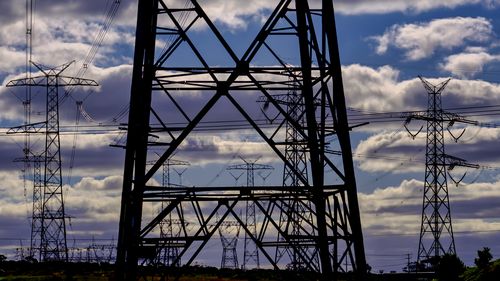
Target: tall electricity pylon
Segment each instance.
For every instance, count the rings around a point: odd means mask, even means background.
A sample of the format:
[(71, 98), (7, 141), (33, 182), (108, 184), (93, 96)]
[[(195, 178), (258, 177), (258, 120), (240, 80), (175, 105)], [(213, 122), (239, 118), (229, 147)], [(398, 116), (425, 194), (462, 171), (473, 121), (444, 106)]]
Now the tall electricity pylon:
[[(46, 261), (68, 261), (68, 254), (66, 236), (66, 218), (63, 195), (59, 127), (59, 101), (58, 88), (66, 86), (98, 86), (94, 80), (65, 76), (61, 74), (70, 66), (72, 62), (53, 68), (47, 68), (32, 62), (32, 64), (44, 75), (14, 80), (10, 81), (6, 87), (27, 86), (45, 87), (47, 91), (46, 114), (46, 121), (21, 126), (10, 129), (9, 133), (23, 133), (28, 134), (42, 131), (45, 135), (45, 149), (43, 153), (43, 179), (38, 180), (35, 172), (33, 196), (32, 247), (39, 250), (39, 260)], [(39, 161), (38, 155), (34, 155), (34, 162)], [(35, 236), (40, 235), (39, 240)]]
[[(298, 200), (300, 193), (297, 189), (297, 193), (287, 192), (284, 196), (290, 196), (287, 201), (280, 206), (282, 210), (279, 221), (279, 226), (291, 230), (291, 234), (289, 238), (289, 243), (293, 243), (295, 249), (308, 252), (308, 257), (311, 257), (315, 264), (319, 264), (317, 252), (315, 248), (302, 234), (306, 232), (314, 234), (315, 230), (313, 229), (302, 230), (308, 228), (308, 224), (303, 221), (312, 221), (311, 206), (311, 202)], [(307, 157), (307, 144), (296, 128), (290, 122), (286, 122), (285, 153), (285, 157), (292, 167), (288, 167), (286, 162), (283, 169), (283, 186), (295, 188), (299, 189), (302, 185), (299, 177), (308, 178)], [(295, 90), (297, 81), (290, 80), (290, 89), (287, 94), (272, 95), (274, 99), (285, 107), (290, 118), (302, 126), (305, 126), (305, 105), (303, 97)], [(295, 251), (286, 243), (282, 244), (278, 242), (286, 239), (280, 235), (278, 235), (275, 259), (279, 262), (286, 253), (288, 255), (289, 261), (287, 268), (293, 270), (301, 270), (306, 268), (308, 261), (300, 260), (304, 257), (300, 255)], [(264, 103), (264, 112), (268, 107), (269, 101), (265, 97), (261, 97), (258, 101)], [(272, 122), (267, 116), (268, 120)]]
[[(179, 248), (174, 245), (168, 244), (166, 245), (158, 245), (156, 258), (158, 264), (165, 266), (180, 266), (179, 253)], [(173, 219), (171, 214), (161, 221), (159, 225), (161, 238), (169, 238), (179, 236), (182, 229), (187, 223), (183, 220), (177, 220)], [(162, 186), (167, 187), (173, 187), (171, 180), (171, 168), (178, 166), (189, 166), (190, 162), (173, 159), (168, 159), (162, 166)], [(183, 214), (180, 217), (184, 217), (182, 208), (178, 208), (179, 214)], [(164, 209), (165, 202), (161, 202), (161, 207), (160, 211)], [(178, 186), (182, 186), (181, 180)]]
[(221, 262), (221, 268), (239, 269), (237, 251), (237, 247), (239, 235), (241, 229), (241, 225), (236, 221), (225, 221), (220, 224), (218, 229), (223, 249), (222, 257)]
[[(478, 168), (478, 165), (468, 164), (465, 160), (446, 154), (444, 141), (445, 133), (445, 123), (448, 123), (448, 130), (454, 123), (463, 123), (477, 125), (476, 121), (469, 120), (457, 114), (444, 111), (442, 107), (442, 99), (441, 95), (450, 80), (449, 79), (437, 85), (432, 84), (421, 77), (420, 78), (428, 94), (428, 108), (426, 112), (412, 113), (407, 116), (407, 120), (405, 126), (413, 119), (426, 121), (427, 125), (427, 134), (425, 180), (422, 210), (421, 225), (418, 254), (418, 262), (429, 263), (434, 266), (439, 257), (445, 254), (455, 254), (456, 252), (452, 223), (447, 181), (447, 170), (450, 170), (457, 166)], [(456, 140), (459, 138), (451, 136)]]
[[(247, 201), (245, 211), (245, 222), (243, 226), (244, 230), (245, 230), (244, 247), (243, 263), (242, 265), (243, 269), (247, 269), (250, 262), (253, 262), (256, 266), (256, 268), (260, 268), (259, 250), (253, 238), (257, 236), (257, 230), (256, 209), (255, 202), (251, 201)], [(244, 164), (234, 165), (229, 166), (226, 170), (241, 170), (246, 171), (247, 187), (251, 190), (255, 185), (255, 171), (264, 170), (274, 170), (273, 166), (257, 164), (257, 160), (253, 161), (248, 161), (242, 158), (241, 158)]]
[[(42, 225), (43, 201), (43, 190), (42, 169), (42, 165), (45, 161), (43, 155), (33, 155), (30, 147), (28, 146), (24, 149), (30, 152), (23, 157), (15, 159), (14, 162), (23, 162), (26, 169), (33, 165), (33, 178), (32, 201), (31, 231), (30, 239), (29, 258), (40, 258), (41, 235)], [(21, 133), (30, 134), (26, 132), (17, 132), (17, 127), (9, 130), (7, 134)], [(29, 171), (25, 170), (25, 179)]]
[[(236, 51), (207, 14), (201, 4), (194, 0), (182, 3), (159, 0), (139, 0), (138, 17), (125, 162), (117, 261), (119, 279), (135, 280), (145, 242), (157, 241), (164, 243), (176, 241), (181, 248), (180, 255), (188, 266), (193, 263), (227, 217), (239, 222), (245, 232), (257, 246), (263, 262), (276, 269), (287, 267), (275, 259), (276, 247), (289, 247), (304, 264), (305, 270), (319, 272), (325, 280), (334, 280), (339, 272), (353, 271), (361, 274), (366, 271), (366, 266), (349, 131), (341, 71), (333, 4), (331, 0), (314, 1), (314, 9), (309, 6), (313, 1), (301, 0), (278, 0), (247, 49)], [(263, 144), (275, 162), (284, 163), (299, 180), (300, 186), (273, 185), (248, 187), (230, 186), (209, 186), (181, 187), (169, 190), (152, 186), (149, 182), (161, 168), (162, 164), (177, 152), (185, 148), (198, 129), (203, 130), (203, 121), (230, 121), (243, 117), (248, 127)], [(159, 238), (158, 224), (181, 205), (192, 214), (193, 228), (179, 237)], [(308, 172), (307, 177), (285, 157), (286, 122), (295, 128), (306, 148)], [(309, 206), (313, 220), (299, 222), (306, 224), (299, 235), (279, 223), (280, 217), (285, 213), (288, 220), (297, 220), (297, 213), (283, 212), (284, 207), (291, 198), (304, 202), (303, 206)], [(272, 96), (288, 92), (291, 86), (304, 101), (303, 124), (291, 117), (286, 107)], [(258, 105), (254, 102), (260, 95), (269, 99), (269, 107), (280, 115), (279, 122), (270, 126), (259, 121)], [(244, 208), (247, 202), (254, 202), (259, 219), (257, 235), (244, 228), (245, 222), (236, 210)], [(160, 200), (166, 201), (165, 209), (154, 218), (146, 220), (143, 211), (144, 203)], [(147, 169), (146, 164), (153, 156), (147, 149), (152, 146), (163, 151), (156, 164)], [(317, 251), (318, 260), (302, 247), (297, 247), (296, 241), (301, 241)], [(204, 134), (211, 135), (214, 130), (204, 130)], [(165, 46), (155, 46), (159, 42), (165, 42)], [(220, 213), (220, 220), (216, 220), (216, 213)]]

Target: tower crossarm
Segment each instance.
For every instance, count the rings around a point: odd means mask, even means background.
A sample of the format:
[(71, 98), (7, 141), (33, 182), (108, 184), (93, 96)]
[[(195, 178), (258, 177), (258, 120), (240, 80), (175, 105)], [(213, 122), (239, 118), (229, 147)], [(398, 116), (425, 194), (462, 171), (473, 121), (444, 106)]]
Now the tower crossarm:
[(43, 163), (45, 161), (43, 157), (38, 155), (30, 155), (26, 157), (22, 157), (16, 158), (12, 161), (14, 162), (32, 162)]
[[(287, 105), (287, 106), (291, 105), (300, 106), (304, 106), (304, 102), (293, 102), (293, 105), (290, 101), (289, 94), (276, 94), (271, 96), (276, 103), (283, 105)], [(260, 96), (257, 100), (257, 102), (264, 103), (268, 103), (271, 101), (265, 96)], [(319, 99), (315, 99), (314, 104), (315, 106), (319, 106), (321, 105), (321, 101)]]
[(443, 121), (447, 121), (451, 123), (451, 124), (456, 123), (461, 123), (473, 125), (479, 125), (479, 122), (474, 120), (467, 119), (464, 117), (460, 115), (455, 113), (443, 111)]
[(400, 118), (406, 119), (406, 123), (408, 123), (412, 120), (415, 119), (420, 120), (424, 120), (426, 119), (423, 119), (427, 117), (427, 113), (424, 111), (412, 111), (408, 112), (403, 112), (400, 116)]
[(220, 226), (223, 227), (239, 227), (241, 226), (239, 222), (235, 221), (224, 221), (220, 223)]
[(249, 169), (258, 170), (274, 170), (274, 167), (273, 167), (269, 165), (258, 164), (252, 163), (254, 164), (242, 164), (232, 165), (227, 168), (227, 170), (245, 170)]
[(47, 86), (46, 77), (45, 75), (43, 76), (39, 76), (27, 78), (16, 79), (9, 81), (6, 85), (6, 87), (10, 87), (27, 86)]
[(45, 133), (46, 124), (47, 122), (45, 121), (41, 121), (43, 122), (32, 123), (14, 127), (12, 127), (5, 133), (8, 134), (14, 134), (25, 133), (23, 134), (30, 133)]
[[(47, 81), (46, 83), (47, 76), (35, 76), (37, 77), (24, 78), (12, 80), (7, 83), (6, 87), (30, 86), (38, 86), (47, 87)], [(98, 83), (94, 80), (74, 77), (53, 75), (58, 77), (58, 86), (98, 86)]]
[(59, 78), (59, 85), (62, 86), (98, 86), (98, 84), (95, 80), (82, 78), (74, 77), (62, 76), (58, 76)]
[[(190, 166), (190, 163), (186, 161), (179, 160), (173, 159), (169, 159), (168, 162), (164, 163), (167, 165), (174, 166)], [(156, 160), (152, 160), (147, 162), (147, 165), (153, 165), (157, 163), (157, 161)]]
[(448, 112), (443, 110), (441, 116), (437, 119), (433, 112), (423, 111), (412, 111), (410, 112), (405, 112), (400, 115), (400, 117), (406, 119), (406, 123), (409, 123), (412, 119), (418, 120), (429, 121), (444, 122), (448, 122), (452, 124), (457, 123), (461, 123), (473, 125), (477, 125), (480, 123), (477, 121), (468, 119), (456, 113)]
[(481, 167), (480, 166), (476, 164), (473, 164), (469, 163), (464, 159), (454, 156), (446, 154), (445, 153), (446, 165), (447, 165), (449, 170), (451, 170), (458, 166), (460, 167), (464, 167), (477, 169)]

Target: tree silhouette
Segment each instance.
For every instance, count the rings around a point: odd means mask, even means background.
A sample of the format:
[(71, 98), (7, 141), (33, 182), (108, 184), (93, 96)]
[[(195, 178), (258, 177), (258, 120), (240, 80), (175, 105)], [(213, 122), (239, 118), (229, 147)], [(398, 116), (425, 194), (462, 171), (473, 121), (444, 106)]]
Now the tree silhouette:
[(490, 262), (492, 259), (493, 258), (491, 253), (490, 252), (490, 248), (488, 247), (483, 247), (483, 249), (477, 251), (478, 255), (478, 256), (474, 261), (477, 267), (481, 269), (486, 268), (490, 263)]
[(460, 276), (465, 270), (465, 266), (463, 262), (454, 254), (446, 254), (439, 258), (436, 269), (436, 274), (439, 280), (454, 281), (461, 280)]

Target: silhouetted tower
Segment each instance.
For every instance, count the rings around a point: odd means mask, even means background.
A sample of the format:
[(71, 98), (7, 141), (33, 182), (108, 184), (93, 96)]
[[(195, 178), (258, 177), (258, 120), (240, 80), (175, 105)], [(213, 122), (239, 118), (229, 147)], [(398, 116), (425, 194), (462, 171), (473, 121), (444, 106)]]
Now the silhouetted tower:
[[(25, 88), (25, 97), (22, 102), (24, 110), (24, 122), (23, 126), (14, 127), (8, 130), (7, 134), (24, 134), (23, 152), (24, 156), (13, 161), (23, 163), (23, 182), (25, 190), (27, 189), (27, 181), (30, 177), (30, 170), (33, 168), (32, 208), (31, 235), (29, 254), (30, 258), (39, 257), (40, 249), (41, 216), (42, 210), (42, 192), (41, 165), (43, 158), (40, 154), (32, 151), (30, 134), (38, 132), (43, 126), (43, 124), (38, 124), (31, 126), (31, 113), (32, 97), (31, 88), (28, 84)], [(26, 0), (26, 27), (25, 72), (25, 79), (30, 81), (32, 73), (31, 63), (32, 59), (33, 20), (33, 11), (34, 5), (33, 0)]]
[[(306, 270), (319, 272), (325, 280), (336, 279), (336, 273), (351, 270), (361, 274), (365, 272), (366, 266), (350, 140), (340, 62), (332, 0), (314, 1), (315, 8), (309, 7), (313, 1), (301, 0), (278, 0), (256, 35), (244, 50), (235, 50), (206, 13), (199, 1), (191, 0), (184, 3), (155, 0), (139, 0), (137, 28), (125, 162), (117, 262), (119, 278), (133, 280), (137, 277), (137, 264), (148, 244), (155, 241), (176, 242), (181, 249), (179, 253), (186, 265), (192, 264), (203, 250), (220, 225), (215, 214), (220, 214), (220, 222), (229, 216), (240, 224), (247, 235), (258, 248), (261, 260), (274, 269), (285, 268), (275, 257), (276, 247), (289, 247), (303, 262)], [(150, 181), (161, 168), (162, 164), (176, 153), (196, 142), (193, 134), (206, 122), (229, 122), (237, 118), (245, 120), (254, 137), (262, 142), (267, 157), (285, 164), (299, 178), (300, 186), (285, 186), (281, 183), (273, 185), (247, 187), (231, 186), (209, 186), (181, 187), (168, 191), (151, 185)], [(303, 206), (311, 206), (312, 221), (303, 220), (304, 226), (299, 237), (279, 223), (283, 205), (291, 198), (305, 202)], [(307, 177), (285, 157), (286, 130), (285, 121), (295, 128), (306, 148), (308, 172)], [(191, 229), (167, 241), (158, 237), (158, 223), (170, 215), (178, 217), (175, 208), (181, 205), (187, 214), (194, 214)], [(302, 97), (304, 104), (304, 125), (297, 122), (273, 95), (287, 93), (291, 87)], [(255, 99), (264, 95), (269, 101), (269, 109), (278, 112), (280, 121), (271, 126), (259, 122), (260, 113)], [(245, 220), (235, 210), (244, 209), (248, 201), (255, 204), (257, 216), (257, 236), (246, 228)], [(143, 203), (159, 200), (166, 201), (165, 209), (153, 218), (143, 222)], [(154, 156), (147, 149), (152, 146), (162, 151), (157, 163), (147, 169), (146, 164)], [(223, 132), (234, 127), (220, 125), (204, 132), (206, 136)], [(318, 262), (302, 247), (297, 247), (296, 240), (317, 250)], [(156, 42), (166, 42), (165, 46), (156, 46)], [(343, 266), (347, 261), (351, 268)], [(296, 213), (287, 217), (292, 220)], [(278, 235), (284, 238), (277, 242)]]
[[(41, 227), (32, 231), (32, 235), (40, 234), (40, 247), (39, 260), (48, 261), (52, 260), (67, 261), (68, 257), (66, 238), (66, 217), (64, 209), (64, 202), (62, 184), (59, 126), (59, 98), (58, 91), (59, 87), (68, 86), (97, 86), (96, 82), (92, 80), (80, 78), (64, 76), (62, 74), (71, 64), (72, 62), (53, 68), (47, 68), (32, 62), (33, 64), (44, 75), (20, 79), (10, 81), (6, 86), (8, 87), (23, 86), (34, 86), (45, 87), (47, 91), (46, 114), (46, 121), (33, 124), (27, 124), (16, 129), (25, 132), (44, 131), (45, 137), (45, 149), (43, 155), (43, 190), (39, 196), (42, 200), (41, 214), (39, 218), (34, 215), (33, 219), (37, 220), (36, 227)], [(34, 189), (36, 189), (37, 180), (35, 178), (35, 185)], [(38, 226), (38, 219), (40, 222)]]
[[(43, 196), (42, 164), (45, 162), (44, 157), (39, 155), (26, 155), (22, 158), (14, 159), (15, 162), (23, 162), (25, 167), (29, 168), (32, 164), (33, 170), (33, 179), (32, 202), (31, 231), (30, 240), (29, 257), (34, 258), (40, 258), (40, 253), (42, 224)], [(16, 127), (9, 130), (6, 134), (11, 134), (16, 133)], [(28, 174), (28, 171), (24, 171), (25, 174)], [(29, 133), (23, 132), (21, 132), (27, 134)]]
[[(427, 136), (425, 177), (422, 212), (421, 226), (418, 253), (418, 261), (432, 263), (436, 262), (439, 257), (445, 254), (456, 254), (447, 182), (447, 171), (459, 166), (478, 168), (477, 165), (468, 164), (465, 160), (445, 154), (444, 132), (445, 123), (448, 123), (448, 129), (455, 123), (477, 124), (477, 122), (466, 119), (457, 114), (444, 111), (442, 107), (442, 101), (441, 94), (444, 90), (450, 79), (436, 85), (432, 84), (419, 76), (428, 93), (428, 108), (426, 112), (416, 113), (412, 113), (407, 116), (406, 125), (413, 119), (424, 120), (427, 124)], [(455, 140), (459, 140), (458, 139), (452, 135)]]
[[(158, 245), (158, 253), (157, 257), (159, 264), (167, 266), (180, 266), (179, 253), (179, 248), (174, 245), (167, 244), (165, 245)], [(187, 222), (181, 222), (178, 220), (173, 219), (171, 214), (161, 221), (159, 225), (160, 229), (160, 238), (166, 239), (179, 236), (180, 227)], [(171, 181), (171, 170), (176, 166), (188, 166), (191, 164), (186, 161), (182, 161), (174, 159), (167, 159), (167, 161), (163, 164), (162, 169), (162, 186), (169, 188), (174, 186)], [(165, 208), (164, 202), (162, 202), (160, 212)], [(179, 174), (179, 185), (177, 186), (182, 186), (182, 182)], [(177, 211), (182, 212), (182, 208)]]
[(220, 224), (218, 229), (223, 249), (221, 264), (221, 268), (239, 269), (237, 251), (237, 244), (241, 227), (241, 225), (236, 221), (225, 221)]
[[(296, 194), (287, 191), (286, 196), (290, 196), (287, 201), (283, 202), (281, 206), (282, 211), (279, 222), (280, 227), (287, 229), (291, 229), (291, 234), (289, 237), (289, 242), (294, 244), (294, 248), (291, 248), (286, 242), (283, 246), (282, 242), (285, 238), (278, 234), (276, 252), (275, 254), (277, 262), (281, 260), (283, 256), (287, 253), (289, 258), (288, 269), (297, 270), (304, 269), (309, 261), (300, 260), (304, 257), (300, 255), (292, 249), (299, 249), (302, 251), (308, 251), (308, 257), (312, 257), (313, 263), (318, 264), (318, 258), (316, 248), (306, 240), (301, 239), (303, 230), (301, 229), (309, 227), (303, 221), (312, 221), (311, 206), (311, 201), (302, 201), (298, 199), (300, 194), (299, 189), (302, 185), (299, 177), (308, 178), (307, 165), (307, 142), (294, 126), (289, 122), (285, 122), (286, 129), (285, 148), (285, 157), (292, 167), (288, 167), (285, 162), (283, 173), (283, 186), (297, 188)], [(287, 94), (273, 95), (273, 98), (279, 103), (285, 106), (288, 114), (293, 121), (305, 127), (305, 105), (303, 97), (295, 90), (298, 82), (290, 79), (290, 89)], [(258, 102), (264, 102), (264, 111), (268, 108), (269, 101), (265, 97), (261, 97)], [(315, 230), (311, 228), (306, 231), (314, 234)], [(274, 120), (268, 118), (270, 122)]]
[[(259, 254), (259, 250), (252, 237), (257, 237), (257, 232), (256, 209), (255, 202), (251, 201), (247, 201), (245, 211), (245, 223), (243, 226), (245, 230), (244, 247), (244, 251), (242, 269), (247, 269), (248, 264), (252, 261), (256, 266), (258, 268), (260, 268)], [(255, 172), (261, 170), (273, 170), (274, 168), (268, 165), (256, 164), (257, 160), (251, 162), (244, 159), (240, 157), (245, 164), (233, 165), (228, 167), (227, 170), (241, 170), (246, 171), (247, 186), (249, 190), (255, 186)]]

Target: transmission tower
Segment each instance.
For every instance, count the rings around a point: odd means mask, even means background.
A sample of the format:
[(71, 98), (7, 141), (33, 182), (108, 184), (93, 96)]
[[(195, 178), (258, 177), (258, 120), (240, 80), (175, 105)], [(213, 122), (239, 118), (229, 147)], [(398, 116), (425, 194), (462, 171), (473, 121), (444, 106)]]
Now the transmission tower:
[[(168, 245), (158, 245), (157, 253), (157, 264), (167, 266), (180, 266), (179, 252), (179, 248), (174, 245), (166, 244)], [(187, 224), (187, 222), (173, 219), (170, 213), (169, 216), (162, 220), (159, 225), (160, 231), (160, 238), (166, 239), (179, 236), (182, 226)], [(171, 169), (176, 166), (189, 166), (190, 162), (172, 159), (168, 159), (162, 166), (162, 186), (169, 188), (173, 187), (171, 180)], [(165, 208), (165, 204), (162, 200), (160, 212)], [(179, 186), (182, 186), (181, 174), (179, 174)], [(177, 210), (181, 215), (183, 211), (180, 206)]]
[[(23, 158), (14, 159), (14, 162), (23, 162), (23, 181), (24, 189), (27, 190), (27, 181), (31, 165), (33, 165), (33, 180), (32, 203), (31, 241), (30, 241), (29, 256), (32, 258), (40, 255), (40, 233), (41, 227), (42, 199), (42, 192), (41, 169), (42, 157), (34, 154), (31, 148), (31, 137), (29, 132), (23, 130), (23, 128), (16, 127), (9, 130), (7, 134), (18, 133), (24, 134)], [(32, 49), (33, 29), (33, 16), (34, 5), (33, 0), (26, 0), (26, 20), (25, 24), (26, 28), (25, 37), (26, 42), (25, 59), (25, 77), (27, 80), (31, 79), (32, 71), (31, 65), (33, 48)], [(31, 107), (32, 95), (30, 86), (25, 86), (25, 99), (23, 100), (24, 116), (24, 125), (31, 124)]]
[[(244, 246), (243, 269), (247, 269), (247, 266), (249, 262), (253, 261), (258, 269), (260, 267), (259, 254), (259, 250), (252, 237), (257, 237), (257, 233), (256, 210), (255, 202), (251, 201), (247, 201), (245, 211), (245, 223), (243, 226), (245, 230)], [(254, 180), (255, 172), (261, 170), (274, 170), (273, 166), (258, 164), (255, 163), (259, 160), (256, 160), (252, 162), (244, 159), (240, 157), (245, 164), (236, 165), (232, 165), (227, 168), (227, 170), (241, 170), (246, 171), (247, 186), (249, 189), (253, 188), (255, 184)]]
[[(246, 50), (235, 51), (197, 1), (193, 0), (182, 3), (159, 0), (139, 0), (138, 17), (125, 162), (117, 261), (119, 278), (133, 280), (137, 277), (137, 265), (147, 242), (162, 241), (157, 232), (160, 221), (171, 214), (177, 216), (175, 208), (181, 205), (193, 218), (192, 230), (169, 240), (179, 242), (180, 255), (188, 266), (195, 261), (227, 216), (234, 218), (257, 247), (264, 261), (275, 269), (285, 268), (274, 256), (277, 246), (288, 247), (298, 255), (306, 270), (319, 272), (325, 280), (334, 280), (339, 272), (353, 271), (360, 274), (365, 272), (366, 264), (349, 134), (337, 38), (332, 0), (314, 1), (315, 8), (308, 7), (313, 1), (301, 0), (279, 0)], [(271, 185), (247, 187), (231, 186), (202, 186), (167, 189), (155, 187), (149, 183), (167, 159), (183, 148), (204, 122), (230, 118), (234, 112), (246, 120), (247, 126), (266, 146), (276, 161), (284, 163), (300, 181), (300, 186)], [(308, 172), (307, 177), (285, 157), (285, 121), (295, 128), (306, 148)], [(302, 206), (309, 206), (313, 220), (300, 222), (306, 224), (298, 238), (291, 229), (279, 224), (283, 208), (291, 198), (305, 202)], [(291, 87), (302, 97), (304, 105), (304, 125), (296, 121), (273, 95), (287, 93)], [(273, 126), (259, 122), (258, 104), (249, 102), (249, 96), (254, 101), (263, 94), (268, 100), (270, 109), (278, 112), (281, 120)], [(254, 202), (259, 221), (257, 235), (245, 228), (245, 220), (235, 211), (246, 207), (247, 202)], [(144, 202), (166, 201), (165, 208), (155, 218), (146, 220), (143, 214)], [(152, 146), (163, 151), (156, 163), (149, 168), (146, 164), (153, 156), (147, 149)], [(302, 239), (309, 241), (308, 248), (315, 248), (319, 259), (314, 259), (309, 252), (295, 244)], [(194, 91), (203, 102), (186, 104), (185, 95)], [(203, 44), (199, 44), (200, 28), (203, 28)], [(166, 42), (165, 46), (156, 46), (156, 42)], [(220, 213), (220, 221), (216, 220), (216, 213)], [(169, 108), (165, 112), (158, 108)], [(347, 261), (351, 268), (345, 266)]]
[(218, 229), (223, 249), (221, 264), (221, 268), (239, 269), (237, 251), (237, 244), (241, 227), (238, 221), (225, 221), (220, 224)]
[[(447, 171), (452, 169), (457, 166), (478, 168), (478, 165), (468, 164), (465, 160), (446, 154), (444, 141), (445, 131), (445, 124), (448, 123), (447, 129), (450, 133), (449, 129), (453, 124), (462, 123), (477, 125), (476, 121), (469, 120), (457, 114), (444, 111), (442, 107), (442, 99), (441, 95), (450, 80), (434, 85), (419, 76), (428, 94), (428, 108), (426, 112), (420, 112), (408, 114), (405, 126), (413, 119), (426, 121), (427, 125), (427, 134), (425, 180), (424, 188), (420, 234), (418, 254), (418, 262), (429, 263), (434, 266), (439, 257), (445, 254), (456, 254), (447, 182)], [(459, 137), (451, 136), (457, 141)]]
[[(290, 243), (294, 243), (295, 250), (301, 248), (301, 251), (308, 251), (315, 264), (319, 264), (316, 248), (306, 239), (302, 239), (301, 233), (303, 228), (308, 226), (303, 221), (312, 221), (311, 206), (311, 202), (298, 200), (300, 193), (298, 190), (296, 194), (288, 193), (289, 199), (281, 205), (282, 210), (279, 221), (280, 227), (284, 227), (291, 230)], [(300, 188), (302, 185), (299, 177), (308, 178), (307, 167), (307, 145), (306, 141), (292, 124), (286, 121), (285, 156), (292, 167), (288, 167), (285, 162), (283, 173), (283, 186)], [(302, 126), (305, 126), (305, 105), (303, 97), (296, 92), (297, 81), (290, 79), (290, 89), (287, 94), (272, 95), (275, 100), (286, 107), (287, 112), (292, 120)], [(290, 260), (287, 268), (294, 270), (300, 270), (306, 268), (307, 261), (301, 260), (301, 256), (289, 246), (280, 244), (284, 239), (280, 234), (277, 240), (277, 244), (275, 256), (278, 261), (287, 253)], [(264, 103), (264, 112), (268, 107), (269, 101), (265, 97), (261, 97), (258, 101)], [(315, 229), (306, 230), (314, 234)], [(274, 122), (270, 118), (266, 116), (270, 122)], [(295, 174), (296, 170), (299, 174)]]
[[(68, 255), (66, 236), (66, 227), (62, 183), (59, 126), (59, 101), (58, 88), (66, 86), (97, 86), (96, 82), (92, 80), (65, 76), (61, 74), (70, 66), (72, 62), (53, 68), (48, 68), (31, 62), (44, 75), (14, 80), (8, 82), (7, 87), (26, 86), (32, 87), (37, 86), (47, 88), (46, 120), (38, 123), (28, 124), (10, 129), (10, 133), (22, 133), (29, 134), (43, 131), (45, 138), (45, 149), (43, 155), (43, 178), (40, 182), (37, 178), (36, 165), (39, 161), (38, 155), (33, 155), (33, 160), (35, 164), (35, 174), (33, 196), (32, 247), (39, 249), (39, 260), (46, 261), (54, 260), (61, 261), (68, 261)], [(39, 235), (40, 244), (37, 245), (39, 239), (33, 237)]]
[[(40, 155), (26, 155), (22, 158), (14, 159), (14, 162), (23, 162), (25, 167), (30, 167), (31, 163), (33, 163), (33, 179), (32, 202), (31, 231), (30, 239), (29, 258), (40, 257), (41, 235), (42, 226), (43, 196), (42, 163), (44, 163), (44, 157)], [(17, 131), (15, 128), (11, 128), (6, 134), (13, 134)], [(29, 171), (23, 171), (27, 174)]]
[(115, 261), (116, 249), (116, 244), (113, 240), (106, 244), (97, 243), (93, 236), (91, 242), (86, 246), (77, 246), (76, 240), (74, 241), (73, 246), (68, 248), (69, 256), (69, 261), (76, 263), (111, 263)]

